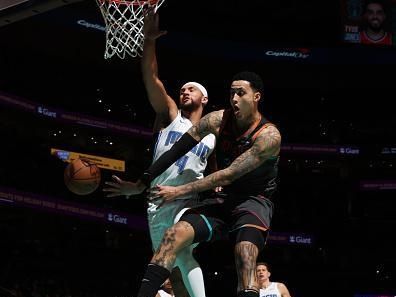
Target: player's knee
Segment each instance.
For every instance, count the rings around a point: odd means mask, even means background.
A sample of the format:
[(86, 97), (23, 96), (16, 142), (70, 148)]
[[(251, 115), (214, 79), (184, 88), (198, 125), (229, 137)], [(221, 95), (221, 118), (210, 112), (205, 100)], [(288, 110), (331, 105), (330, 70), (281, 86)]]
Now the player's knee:
[(162, 243), (163, 246), (170, 246), (174, 247), (177, 251), (191, 244), (194, 235), (192, 227), (187, 223), (185, 222), (180, 222), (167, 229), (164, 235)]
[(265, 241), (268, 233), (266, 232), (253, 227), (246, 227), (248, 228), (243, 228), (239, 229), (236, 233), (233, 234), (234, 239), (236, 243), (245, 242), (251, 243), (251, 244), (255, 245), (258, 249), (258, 251), (262, 251), (265, 245)]

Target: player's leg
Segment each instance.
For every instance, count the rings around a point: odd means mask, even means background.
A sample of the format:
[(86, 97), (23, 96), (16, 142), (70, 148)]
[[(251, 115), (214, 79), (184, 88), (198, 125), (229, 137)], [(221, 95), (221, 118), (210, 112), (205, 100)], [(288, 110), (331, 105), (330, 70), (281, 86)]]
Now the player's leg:
[[(205, 297), (205, 286), (203, 278), (202, 270), (198, 263), (195, 259), (193, 255), (193, 251), (197, 244), (191, 245), (181, 250), (177, 255), (176, 264), (180, 271), (183, 279), (184, 286), (179, 291), (181, 297), (183, 293), (185, 296), (187, 292), (183, 292), (183, 289), (188, 291), (188, 294), (192, 297)], [(183, 215), (192, 211), (188, 208), (184, 208), (175, 215), (174, 223), (177, 223)], [(175, 296), (179, 297), (175, 291)]]
[(238, 286), (237, 290), (238, 292), (237, 297), (259, 297), (259, 290), (257, 281), (256, 270), (256, 262), (259, 251), (258, 246), (251, 241), (256, 241), (256, 237), (260, 237), (258, 229), (252, 228), (243, 228), (237, 233), (243, 233), (238, 238), (235, 245), (234, 251), (236, 268), (238, 279)]
[(160, 246), (154, 254), (144, 276), (138, 295), (138, 297), (155, 297), (158, 290), (164, 281), (168, 278), (176, 260), (176, 254), (185, 247), (191, 245), (194, 239), (194, 229), (190, 224), (184, 221), (179, 222), (166, 230)]
[[(228, 229), (222, 220), (212, 216), (210, 216), (212, 211), (216, 211), (214, 207), (207, 207), (209, 208), (202, 207), (202, 208), (190, 210), (184, 213), (180, 220), (188, 223), (194, 228), (194, 237), (193, 244), (205, 241), (207, 242), (228, 238)], [(177, 255), (177, 263), (183, 275), (184, 282), (192, 297), (201, 297), (205, 296), (205, 290), (202, 271), (199, 265), (193, 256), (193, 249), (195, 245), (191, 245), (181, 250)]]
[(184, 248), (194, 243), (198, 243), (204, 241), (210, 241), (222, 238), (224, 234), (228, 234), (228, 230), (223, 221), (202, 215), (195, 212), (185, 212), (179, 222), (174, 225), (166, 231), (160, 246), (158, 250), (155, 253), (147, 269), (138, 294), (138, 297), (154, 297), (162, 283), (168, 278), (176, 260), (176, 255)]
[(262, 196), (258, 196), (250, 198), (250, 197), (232, 211), (233, 222), (231, 227), (233, 231), (230, 235), (235, 244), (234, 251), (236, 267), (238, 279), (237, 297), (259, 297), (259, 291), (256, 272), (256, 263), (258, 254), (264, 249), (268, 231), (272, 217), (273, 209), (273, 203), (268, 199)]
[(180, 251), (177, 255), (176, 261), (176, 265), (179, 267), (185, 286), (189, 293), (190, 297), (205, 297), (205, 289), (203, 275), (202, 270), (197, 262), (193, 256), (193, 252), (194, 246), (189, 246)]
[[(187, 203), (187, 201), (179, 200), (165, 205), (158, 209), (151, 209), (148, 218), (150, 230), (150, 234), (153, 248), (155, 252), (160, 246), (163, 236), (168, 228), (179, 222), (180, 218), (189, 208), (184, 207)], [(200, 269), (190, 273), (190, 278), (186, 275), (182, 276), (180, 269), (176, 266), (173, 269), (169, 278), (171, 282), (174, 293), (176, 297), (200, 297), (206, 295), (199, 293), (204, 290), (204, 284), (199, 284), (199, 279), (203, 279), (202, 272)], [(193, 286), (189, 283), (187, 283), (188, 290), (184, 282), (195, 282)], [(199, 266), (198, 265), (193, 258), (195, 263), (193, 265)], [(183, 269), (183, 273), (187, 270)], [(178, 261), (176, 259), (176, 265)], [(200, 272), (201, 276), (198, 276)]]
[[(181, 250), (177, 255), (176, 264), (177, 271), (180, 271), (180, 274), (173, 273), (176, 269), (174, 269), (171, 275), (176, 274), (174, 275), (182, 277), (183, 281), (182, 283), (178, 277), (173, 281), (180, 283), (174, 291), (176, 297), (186, 296), (195, 297), (205, 297), (205, 289), (203, 275), (202, 270), (197, 262), (193, 256), (193, 251), (196, 244), (195, 245), (191, 245)], [(191, 209), (188, 208), (184, 208), (174, 217), (174, 223), (177, 223), (183, 215)]]
[(259, 290), (256, 272), (256, 263), (259, 252), (264, 248), (267, 235), (267, 230), (261, 226), (260, 222), (256, 222), (257, 218), (249, 214), (246, 213), (244, 221), (249, 221), (251, 222), (233, 232), (232, 236), (235, 241), (234, 256), (235, 254), (235, 261), (238, 279), (237, 296), (240, 297), (259, 297)]

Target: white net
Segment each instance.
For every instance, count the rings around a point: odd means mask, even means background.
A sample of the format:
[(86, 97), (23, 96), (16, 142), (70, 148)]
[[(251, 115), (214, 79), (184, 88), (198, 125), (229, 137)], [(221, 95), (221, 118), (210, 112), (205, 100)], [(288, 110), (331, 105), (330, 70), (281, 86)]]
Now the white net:
[(108, 59), (115, 55), (122, 59), (129, 55), (133, 57), (141, 56), (143, 48), (144, 36), (143, 32), (144, 16), (145, 9), (149, 6), (154, 6), (155, 11), (160, 7), (165, 0), (152, 0), (140, 1), (134, 0), (130, 1), (118, 0), (96, 0), (105, 21), (106, 29), (106, 45), (104, 57)]

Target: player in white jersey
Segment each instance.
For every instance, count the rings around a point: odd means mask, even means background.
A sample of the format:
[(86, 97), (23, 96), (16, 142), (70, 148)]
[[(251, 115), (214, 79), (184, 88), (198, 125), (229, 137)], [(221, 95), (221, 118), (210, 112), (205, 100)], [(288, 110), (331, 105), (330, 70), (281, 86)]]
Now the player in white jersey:
[[(169, 150), (172, 146), (191, 126), (199, 121), (203, 113), (203, 109), (208, 101), (208, 95), (206, 90), (201, 84), (194, 82), (188, 82), (180, 88), (179, 109), (175, 102), (168, 94), (158, 75), (158, 69), (156, 55), (156, 39), (167, 32), (160, 31), (158, 25), (158, 16), (153, 10), (149, 8), (144, 21), (144, 31), (145, 39), (141, 64), (144, 84), (151, 104), (156, 113), (156, 117), (154, 125), (154, 133), (158, 135), (154, 150), (153, 161), (157, 160), (163, 153)], [(162, 174), (152, 181), (151, 186), (162, 185), (181, 185), (202, 178), (209, 157), (215, 146), (215, 138), (213, 134), (206, 137), (195, 147), (171, 166)], [(181, 197), (177, 200), (158, 207), (158, 203), (150, 202), (147, 209), (149, 226), (153, 249), (156, 250), (160, 244), (165, 231), (176, 222), (187, 208), (197, 198), (197, 194)], [(193, 246), (184, 249), (177, 257), (175, 265), (180, 269), (184, 284), (191, 297), (205, 297), (205, 290), (202, 271), (192, 254)], [(131, 183), (114, 176), (115, 182), (106, 182), (110, 187), (102, 190), (110, 193), (106, 197), (139, 194), (131, 191), (127, 186)], [(184, 293), (172, 283), (176, 297)]]
[(271, 274), (270, 269), (267, 263), (263, 262), (258, 262), (256, 265), (257, 277), (259, 285), (260, 290), (259, 295), (261, 297), (290, 297), (290, 294), (287, 288), (283, 283), (277, 282), (271, 282), (270, 280), (270, 276)]

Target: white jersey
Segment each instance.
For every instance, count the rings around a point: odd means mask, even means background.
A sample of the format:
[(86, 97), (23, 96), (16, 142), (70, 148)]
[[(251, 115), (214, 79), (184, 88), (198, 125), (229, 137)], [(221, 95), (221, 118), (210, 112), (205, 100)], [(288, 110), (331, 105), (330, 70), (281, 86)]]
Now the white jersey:
[(159, 290), (158, 293), (161, 297), (173, 297), (176, 295), (172, 295), (168, 293), (163, 290)]
[[(214, 149), (215, 143), (215, 137), (213, 134), (209, 134), (200, 141), (193, 149), (183, 156), (173, 164), (165, 171), (151, 182), (151, 186), (154, 186), (158, 184), (163, 185), (176, 186), (188, 183), (203, 178), (203, 174), (207, 163), (207, 159)], [(172, 147), (174, 143), (180, 139), (180, 138), (192, 125), (190, 120), (182, 116), (180, 110), (173, 122), (160, 132), (157, 139), (154, 150), (153, 162), (155, 162), (158, 158)], [(176, 198), (178, 200), (188, 198), (190, 198), (197, 195), (195, 194)]]
[(278, 283), (276, 282), (271, 282), (271, 283), (268, 287), (264, 289), (260, 289), (260, 297), (281, 297), (281, 294), (278, 288)]
[[(203, 174), (207, 163), (208, 156), (213, 152), (215, 145), (215, 137), (212, 133), (203, 138), (199, 144), (173, 164), (165, 171), (151, 182), (152, 187), (158, 184), (174, 186), (185, 184), (203, 178)], [(179, 197), (173, 201), (165, 204), (158, 209), (157, 206), (160, 201), (155, 203), (149, 202), (147, 211), (151, 237), (154, 250), (158, 247), (162, 239), (165, 230), (175, 223), (181, 215), (180, 211), (186, 207), (186, 204), (191, 202), (191, 199), (195, 199), (199, 196), (195, 193)], [(164, 153), (169, 150), (192, 125), (190, 120), (182, 116), (180, 110), (175, 119), (164, 129), (160, 131), (155, 146), (154, 150), (153, 163)]]

